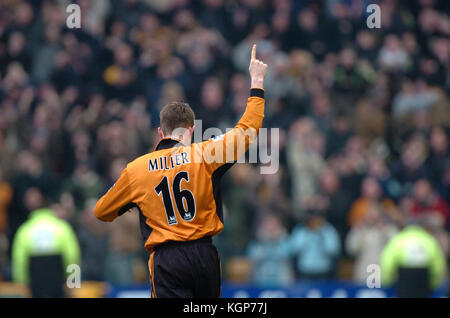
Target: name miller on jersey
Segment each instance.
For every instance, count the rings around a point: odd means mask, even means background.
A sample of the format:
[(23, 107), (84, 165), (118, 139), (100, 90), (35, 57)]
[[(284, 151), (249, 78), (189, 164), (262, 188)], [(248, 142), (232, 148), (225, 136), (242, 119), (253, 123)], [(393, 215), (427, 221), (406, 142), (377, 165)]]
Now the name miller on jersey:
[(156, 157), (152, 159), (149, 160), (149, 167), (148, 165), (149, 172), (163, 170), (169, 170), (174, 168), (174, 167), (182, 165), (190, 162), (188, 158), (188, 153), (186, 152), (182, 152), (169, 157), (168, 156), (164, 156)]

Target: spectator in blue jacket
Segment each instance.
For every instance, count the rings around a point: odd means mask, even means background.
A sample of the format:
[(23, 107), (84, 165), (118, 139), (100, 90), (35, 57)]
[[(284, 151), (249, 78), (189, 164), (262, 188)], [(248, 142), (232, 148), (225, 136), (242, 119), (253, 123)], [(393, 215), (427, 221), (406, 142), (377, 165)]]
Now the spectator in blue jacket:
[(277, 286), (292, 283), (294, 279), (294, 271), (289, 256), (286, 252), (284, 243), (287, 238), (287, 232), (277, 215), (271, 214), (264, 214), (261, 218), (259, 226), (256, 235), (256, 239), (250, 242), (247, 251), (247, 255), (252, 262), (253, 268), (253, 282), (258, 285), (265, 286)]
[(323, 215), (317, 212), (309, 212), (306, 217), (305, 224), (301, 224), (295, 227), (292, 233), (286, 243), (285, 249), (288, 254), (296, 257), (296, 268), (300, 279), (328, 279), (333, 278), (335, 265), (336, 260), (340, 253), (341, 245), (338, 233), (332, 225), (328, 223)]

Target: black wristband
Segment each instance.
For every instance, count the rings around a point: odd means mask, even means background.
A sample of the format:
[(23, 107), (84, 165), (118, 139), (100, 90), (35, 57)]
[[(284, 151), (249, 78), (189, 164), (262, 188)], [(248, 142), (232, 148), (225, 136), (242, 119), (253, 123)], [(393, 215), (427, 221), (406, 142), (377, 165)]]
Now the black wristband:
[(257, 97), (264, 98), (264, 91), (263, 89), (255, 88), (251, 88), (250, 91), (250, 97)]

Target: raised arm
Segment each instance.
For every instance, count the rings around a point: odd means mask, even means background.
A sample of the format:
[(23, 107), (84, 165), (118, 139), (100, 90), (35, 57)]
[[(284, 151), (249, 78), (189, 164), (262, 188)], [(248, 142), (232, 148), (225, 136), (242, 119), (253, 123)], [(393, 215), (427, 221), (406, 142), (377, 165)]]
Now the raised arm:
[(246, 109), (243, 115), (235, 127), (224, 135), (216, 137), (201, 144), (201, 153), (205, 161), (214, 169), (226, 163), (234, 162), (246, 152), (255, 140), (263, 121), (264, 115), (264, 80), (267, 73), (268, 66), (256, 58), (256, 45), (253, 45), (250, 61), (249, 70), (251, 79), (250, 96), (248, 99)]

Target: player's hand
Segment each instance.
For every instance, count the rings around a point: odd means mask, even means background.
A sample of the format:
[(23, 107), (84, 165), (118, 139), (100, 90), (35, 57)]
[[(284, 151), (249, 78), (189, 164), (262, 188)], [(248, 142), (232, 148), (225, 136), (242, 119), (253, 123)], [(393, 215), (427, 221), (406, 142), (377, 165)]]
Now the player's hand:
[(252, 48), (251, 57), (249, 68), (249, 71), (251, 79), (251, 88), (258, 88), (263, 89), (263, 85), (264, 79), (267, 73), (268, 66), (261, 61), (257, 59), (256, 58), (256, 44), (254, 44)]

